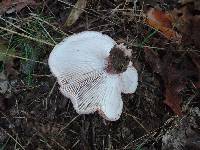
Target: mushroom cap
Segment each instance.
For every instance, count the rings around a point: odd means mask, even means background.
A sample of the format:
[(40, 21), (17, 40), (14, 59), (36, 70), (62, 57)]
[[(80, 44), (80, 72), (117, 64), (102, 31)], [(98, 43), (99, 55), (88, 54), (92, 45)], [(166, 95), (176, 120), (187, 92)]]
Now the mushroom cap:
[(111, 49), (116, 43), (115, 41), (108, 36), (98, 32), (92, 31), (87, 31), (79, 33), (66, 38), (60, 43), (55, 46), (49, 57), (48, 63), (50, 67), (51, 72), (58, 78), (58, 82), (60, 82), (59, 78), (64, 75), (65, 77), (67, 73), (73, 74), (74, 72), (77, 76), (77, 74), (83, 75), (81, 74), (86, 73), (99, 69), (102, 70), (103, 67), (105, 67), (105, 58), (109, 56), (109, 53)]
[(127, 94), (134, 93), (136, 91), (138, 84), (138, 75), (137, 71), (133, 66), (131, 61), (130, 61), (126, 71), (122, 73), (121, 72), (120, 78), (121, 76), (122, 89), (122, 93)]
[(130, 61), (127, 71), (120, 74), (110, 74), (105, 71), (105, 68), (107, 64), (107, 59), (109, 55), (110, 51), (116, 43), (112, 38), (99, 32), (91, 31), (85, 31), (71, 36), (66, 38), (62, 42), (55, 46), (49, 57), (48, 63), (53, 74), (57, 79), (60, 86), (60, 90), (63, 95), (70, 98), (77, 113), (82, 114), (86, 114), (93, 113), (96, 111), (106, 119), (112, 121), (119, 119), (123, 107), (123, 103), (121, 97), (121, 92), (127, 93), (131, 93), (135, 92), (137, 85), (137, 72)]

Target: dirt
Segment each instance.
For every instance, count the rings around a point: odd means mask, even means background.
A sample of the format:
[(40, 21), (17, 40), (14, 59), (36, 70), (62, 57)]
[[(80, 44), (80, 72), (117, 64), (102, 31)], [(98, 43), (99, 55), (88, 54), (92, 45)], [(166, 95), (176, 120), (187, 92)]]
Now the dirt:
[[(122, 95), (124, 104), (123, 112), (119, 120), (114, 122), (110, 122), (102, 119), (98, 114), (82, 115), (78, 115), (73, 108), (71, 101), (63, 96), (60, 92), (56, 80), (51, 74), (47, 62), (49, 54), (53, 47), (42, 43), (12, 34), (2, 31), (0, 33), (0, 38), (11, 42), (7, 45), (14, 47), (17, 51), (15, 55), (22, 54), (23, 57), (27, 57), (35, 60), (28, 63), (27, 60), (22, 60), (19, 58), (15, 58), (13, 69), (19, 73), (12, 78), (5, 76), (6, 72), (1, 76), (0, 85), (6, 84), (0, 91), (4, 90), (0, 95), (0, 149), (9, 150), (13, 149), (42, 150), (53, 149), (57, 150), (72, 149), (79, 150), (127, 149), (140, 150), (185, 150), (190, 149), (199, 150), (200, 141), (199, 137), (200, 117), (199, 113), (200, 105), (199, 99), (200, 97), (199, 89), (193, 81), (198, 79), (189, 78), (186, 88), (179, 93), (182, 100), (181, 105), (183, 116), (179, 117), (173, 112), (171, 108), (164, 103), (165, 97), (165, 88), (163, 79), (158, 73), (154, 72), (151, 66), (146, 60), (143, 46), (151, 47), (158, 53), (161, 58), (169, 51), (172, 51), (173, 59), (174, 63), (180, 64), (186, 56), (190, 55), (189, 49), (199, 56), (198, 42), (194, 40), (186, 45), (183, 43), (179, 45), (168, 40), (160, 34), (156, 33), (149, 42), (143, 43), (147, 37), (153, 30), (142, 22), (141, 11), (144, 5), (150, 4), (157, 7), (158, 6), (165, 10), (170, 10), (179, 4), (174, 1), (165, 0), (159, 1), (155, 0), (137, 3), (120, 0), (88, 1), (87, 6), (85, 10), (73, 26), (66, 28), (62, 28), (72, 8), (65, 3), (50, 0), (44, 1), (36, 1), (38, 8), (32, 8), (27, 6), (18, 12), (13, 12), (9, 14), (5, 12), (2, 17), (24, 29), (39, 39), (43, 39), (53, 44), (48, 38), (47, 34), (37, 21), (32, 21), (34, 17), (29, 14), (34, 13), (54, 26), (53, 29), (46, 24), (42, 24), (55, 41), (59, 42), (68, 35), (86, 30), (90, 30), (101, 31), (110, 36), (119, 43), (123, 43), (133, 50), (131, 59), (138, 71), (139, 75), (139, 85), (136, 92), (133, 94)], [(38, 54), (29, 56), (25, 52), (24, 43), (26, 43)], [(15, 28), (8, 23), (1, 21), (0, 25), (20, 33), (23, 31)], [(198, 35), (191, 30), (193, 39)], [(67, 2), (74, 5), (76, 1), (69, 0)], [(193, 18), (196, 29), (197, 24)], [(44, 63), (34, 62), (36, 60)], [(133, 8), (137, 9), (133, 13)], [(169, 49), (170, 46), (175, 48)]]
[(200, 137), (200, 133), (198, 128), (199, 124), (198, 120), (200, 115), (200, 112), (198, 107), (194, 108), (193, 108), (188, 115), (181, 119), (180, 121), (176, 122), (176, 127), (172, 129), (169, 129), (162, 138), (162, 149), (164, 150), (173, 149), (177, 150), (182, 149), (187, 150), (192, 149), (196, 150), (200, 149), (200, 145), (199, 143)]

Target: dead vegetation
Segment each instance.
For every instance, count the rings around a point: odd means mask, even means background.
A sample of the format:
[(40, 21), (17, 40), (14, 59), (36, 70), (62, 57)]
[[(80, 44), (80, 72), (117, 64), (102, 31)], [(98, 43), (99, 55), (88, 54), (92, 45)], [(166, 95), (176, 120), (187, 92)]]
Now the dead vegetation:
[[(77, 8), (78, 4), (77, 0), (47, 0), (43, 1), (37, 0), (26, 1), (12, 0), (2, 0), (0, 7), (0, 59), (1, 63), (0, 84), (0, 149), (115, 149), (158, 150), (175, 149), (173, 150), (185, 149), (199, 149), (200, 120), (200, 116), (199, 112), (200, 104), (199, 100), (200, 96), (199, 90), (200, 86), (200, 61), (199, 42), (200, 34), (199, 30), (200, 14), (200, 8), (198, 0), (183, 0), (178, 4), (174, 1), (165, 0), (159, 3), (155, 0), (149, 2), (125, 1), (124, 0), (112, 1), (105, 0), (99, 1), (85, 0), (85, 7)], [(121, 118), (115, 122), (106, 122), (96, 114), (90, 115), (78, 115), (73, 108), (70, 100), (62, 96), (60, 92), (55, 78), (51, 75), (47, 64), (48, 56), (54, 45), (67, 36), (85, 30), (89, 30), (100, 31), (107, 34), (120, 43), (125, 43), (129, 48), (133, 49), (132, 60), (139, 73), (139, 86), (135, 94), (123, 95), (124, 108)], [(149, 9), (146, 10), (147, 4), (152, 4), (151, 9), (158, 12), (154, 13), (154, 18), (145, 18)], [(171, 35), (181, 35), (175, 41)], [(77, 16), (72, 21), (74, 12)], [(166, 17), (169, 13), (171, 17)]]

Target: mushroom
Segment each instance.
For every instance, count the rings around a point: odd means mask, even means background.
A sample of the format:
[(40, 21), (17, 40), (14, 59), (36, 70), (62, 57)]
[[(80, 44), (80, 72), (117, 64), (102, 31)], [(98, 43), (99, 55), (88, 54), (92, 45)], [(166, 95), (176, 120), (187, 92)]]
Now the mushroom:
[(123, 104), (121, 96), (121, 92), (124, 93), (134, 93), (137, 87), (138, 83), (138, 77), (137, 70), (132, 66), (132, 62), (130, 60), (131, 50), (126, 48), (123, 44), (118, 44), (110, 37), (99, 32), (91, 31), (86, 31), (70, 36), (64, 39), (61, 43), (57, 44), (50, 54), (48, 62), (50, 69), (53, 74), (57, 79), (60, 86), (61, 93), (72, 101), (73, 106), (77, 113), (82, 114), (88, 114), (96, 112), (96, 111), (107, 120), (114, 121), (119, 119), (122, 112)]

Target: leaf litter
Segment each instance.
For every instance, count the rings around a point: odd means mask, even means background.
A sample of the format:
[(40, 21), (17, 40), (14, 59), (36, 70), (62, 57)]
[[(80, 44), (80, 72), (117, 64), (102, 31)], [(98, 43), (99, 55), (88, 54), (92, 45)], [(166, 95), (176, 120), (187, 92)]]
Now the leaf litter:
[(78, 0), (72, 9), (64, 25), (65, 27), (69, 27), (72, 26), (79, 18), (80, 16), (84, 11), (85, 6), (86, 8), (87, 0)]
[(0, 4), (0, 15), (3, 15), (5, 13), (9, 14), (14, 12), (18, 12), (20, 11), (25, 7), (29, 5), (30, 6), (36, 6), (36, 2), (33, 0), (3, 0)]
[(10, 99), (12, 95), (11, 91), (11, 87), (9, 81), (10, 80), (16, 79), (19, 73), (18, 72), (14, 67), (15, 66), (14, 62), (14, 58), (7, 57), (6, 55), (9, 54), (15, 54), (15, 49), (11, 48), (9, 49), (8, 43), (4, 40), (0, 39), (0, 57), (1, 67), (2, 69), (0, 71), (0, 110), (5, 112), (8, 107), (9, 102), (10, 104)]
[(200, 18), (200, 5), (198, 0), (184, 0), (180, 1), (180, 6), (169, 11), (163, 11), (163, 10), (159, 8), (155, 8), (151, 6), (146, 7), (145, 17), (145, 21), (144, 22), (151, 27), (161, 32), (167, 39), (180, 43), (180, 42), (185, 45), (193, 44), (196, 48), (200, 48), (200, 39), (199, 41), (200, 35), (200, 30), (199, 26)]
[[(144, 48), (146, 62), (150, 65), (153, 71), (161, 76), (163, 81), (164, 81), (165, 93), (165, 98), (164, 103), (166, 103), (177, 115), (182, 116), (183, 114), (181, 108), (181, 104), (182, 100), (181, 99), (180, 92), (186, 88), (190, 80), (193, 79), (194, 84), (198, 85), (200, 80), (199, 79), (199, 63), (200, 57), (197, 55), (195, 55), (196, 58), (185, 55), (181, 59), (179, 55), (179, 59), (183, 60), (178, 62), (176, 62), (178, 58), (172, 54), (171, 50), (172, 51), (174, 51), (174, 48), (170, 49), (170, 48), (166, 49), (166, 53), (162, 58), (162, 60), (159, 56), (158, 53), (148, 48)], [(192, 59), (193, 61), (189, 60)]]
[[(176, 47), (170, 46), (165, 48), (165, 52), (164, 56), (160, 57), (158, 53), (149, 48), (145, 48), (144, 50), (146, 62), (150, 65), (153, 71), (161, 76), (164, 82), (165, 92), (165, 98), (164, 103), (168, 105), (177, 115), (181, 116), (183, 115), (181, 107), (182, 100), (180, 94), (187, 86), (191, 79), (195, 86), (196, 84), (196, 88), (199, 88), (200, 76), (200, 57), (198, 53), (193, 52), (189, 52), (185, 54), (178, 53), (178, 55), (174, 52), (178, 49), (181, 49), (181, 51), (184, 51), (184, 47), (181, 48), (180, 45), (181, 44), (185, 45), (189, 43), (194, 45), (193, 47), (199, 48), (199, 41), (200, 37), (199, 24), (196, 22), (200, 22), (200, 16), (190, 11), (193, 10), (194, 12), (195, 1), (194, 3), (190, 1), (189, 3), (184, 1), (184, 5), (179, 8), (179, 10), (175, 9), (170, 12), (165, 12), (160, 10), (156, 8), (150, 8), (146, 13), (147, 18), (146, 19), (146, 23), (150, 26), (158, 30), (169, 40), (174, 40), (179, 41)], [(172, 27), (177, 27), (177, 31), (173, 30)], [(179, 63), (177, 63), (177, 59), (180, 59)], [(179, 13), (176, 12), (179, 11)], [(168, 41), (162, 41), (167, 42)]]
[[(109, 147), (111, 149), (123, 149), (121, 148), (133, 149), (139, 145), (144, 149), (143, 146), (155, 146), (161, 149), (160, 136), (162, 139), (162, 129), (164, 132), (169, 130), (167, 120), (174, 116), (169, 111), (161, 101), (164, 95), (164, 100), (175, 113), (184, 116), (189, 112), (183, 109), (183, 103), (190, 103), (190, 106), (198, 105), (198, 92), (188, 98), (188, 95), (183, 93), (186, 88), (190, 92), (188, 89), (191, 83), (198, 88), (199, 75), (197, 69), (199, 65), (199, 52), (195, 50), (198, 44), (195, 44), (194, 39), (187, 44), (184, 40), (184, 33), (171, 18), (164, 17), (170, 25), (162, 25), (151, 26), (156, 30), (156, 34), (149, 39), (153, 39), (144, 47), (155, 47), (154, 49), (148, 48), (144, 50), (146, 57), (146, 64), (139, 58), (139, 63), (141, 63), (141, 76), (144, 70), (145, 75), (141, 78), (138, 91), (133, 95), (124, 96), (125, 114), (127, 113), (138, 118), (139, 122), (150, 132), (149, 136), (134, 120), (125, 115), (116, 123), (104, 123), (97, 115), (81, 116), (75, 119), (77, 115), (71, 108), (71, 103), (59, 94), (57, 85), (47, 100), (48, 107), (44, 111), (43, 102), (51, 89), (40, 86), (44, 82), (49, 88), (55, 83), (55, 79), (42, 76), (36, 74), (49, 74), (47, 67), (40, 65), (33, 70), (35, 75), (33, 81), (38, 86), (27, 86), (21, 77), (25, 74), (20, 70), (19, 83), (13, 88), (16, 100), (14, 99), (15, 106), (10, 109), (8, 109), (2, 105), (3, 113), (8, 116), (1, 116), (0, 121), (1, 126), (14, 137), (19, 135), (14, 142), (10, 139), (6, 147), (11, 149), (15, 146), (20, 147), (15, 145), (16, 141), (27, 149), (35, 148), (36, 149), (80, 149), (105, 149)], [(139, 39), (148, 32), (149, 28), (139, 22), (132, 22), (119, 12), (127, 8), (132, 10), (132, 2), (125, 4), (121, 1), (99, 1), (99, 3), (88, 1), (86, 9), (90, 12), (101, 14), (100, 18), (96, 18), (89, 15), (81, 18), (81, 13), (70, 28), (73, 32), (77, 33), (78, 31), (87, 29), (100, 31), (110, 35), (114, 38), (119, 39), (124, 39), (124, 43), (132, 41)], [(58, 20), (66, 15), (66, 7), (58, 2), (49, 0), (44, 2), (43, 7), (40, 12), (43, 11), (49, 15), (55, 17), (57, 21), (54, 22), (48, 21), (52, 24), (58, 25)], [(175, 43), (172, 35), (182, 35), (181, 42)], [(65, 127), (69, 122), (70, 124), (61, 134), (56, 136), (58, 129)], [(118, 23), (118, 27), (106, 21), (108, 19)], [(27, 11), (21, 9), (17, 15), (23, 18), (23, 12)], [(171, 11), (165, 11), (155, 8), (152, 10), (161, 11), (160, 14)], [(134, 55), (138, 52), (136, 48), (130, 46), (134, 51)], [(116, 11), (111, 15), (109, 15), (113, 8)], [(37, 43), (33, 42), (28, 44), (37, 46)], [(151, 66), (152, 70), (146, 68), (146, 65)], [(86, 21), (88, 21), (88, 27), (84, 26)], [(4, 14), (10, 13), (10, 11), (4, 11)], [(192, 143), (191, 137), (187, 142)], [(76, 3), (77, 0), (68, 2)], [(52, 50), (44, 46), (46, 50)], [(162, 126), (166, 120), (166, 126)], [(137, 16), (133, 19), (138, 21)], [(155, 48), (163, 47), (161, 50)], [(58, 35), (51, 32), (51, 35)], [(176, 17), (181, 17), (179, 13)], [(104, 21), (104, 17), (109, 18)], [(194, 34), (192, 30), (190, 36)], [(146, 148), (150, 150), (156, 148)], [(106, 16), (102, 15), (105, 11)], [(43, 51), (42, 46), (39, 50)], [(157, 127), (160, 128), (154, 132)], [(90, 124), (86, 127), (83, 125)], [(52, 130), (55, 126), (56, 130)], [(13, 14), (8, 14), (13, 17)], [(13, 21), (13, 23), (19, 24)], [(193, 96), (195, 100), (191, 98)]]
[(152, 27), (157, 30), (161, 32), (167, 39), (172, 40), (178, 42), (181, 40), (181, 35), (179, 34), (173, 29), (172, 18), (171, 14), (167, 12), (165, 12), (157, 8), (149, 7), (146, 11), (145, 23), (151, 27)]

